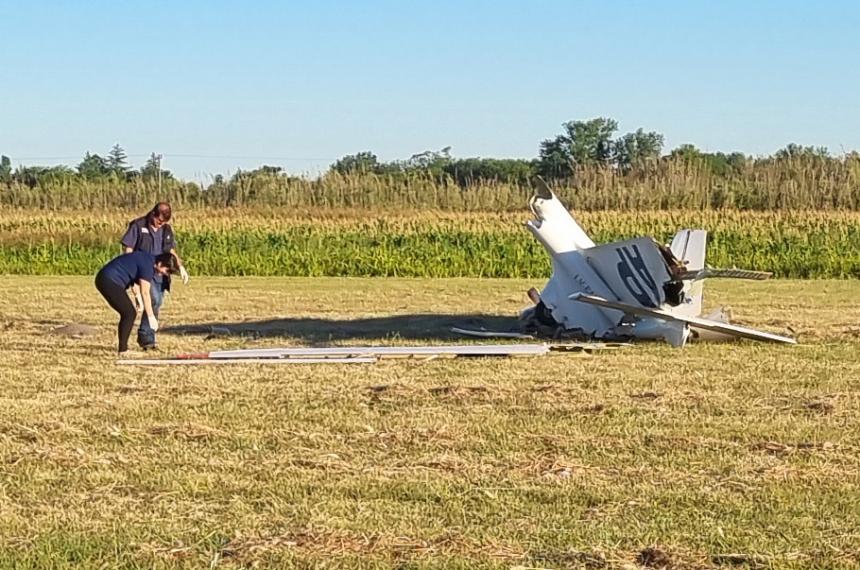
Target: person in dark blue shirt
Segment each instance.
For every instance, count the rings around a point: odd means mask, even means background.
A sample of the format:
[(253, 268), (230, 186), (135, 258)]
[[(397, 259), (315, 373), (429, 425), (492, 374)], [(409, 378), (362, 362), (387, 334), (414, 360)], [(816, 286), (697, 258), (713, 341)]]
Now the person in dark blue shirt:
[[(179, 268), (178, 273), (184, 284), (188, 284), (189, 276), (176, 249), (176, 242), (170, 222), (172, 215), (170, 204), (166, 202), (159, 202), (144, 216), (131, 221), (121, 240), (123, 254), (138, 251), (148, 252), (154, 256), (164, 253), (170, 253), (175, 257)], [(155, 275), (150, 287), (150, 299), (154, 316), (158, 317), (165, 293), (170, 290), (170, 277)], [(157, 347), (155, 331), (150, 328), (147, 319), (142, 319), (137, 336), (137, 342), (145, 350)], [(138, 310), (143, 306), (140, 290), (134, 290)]]
[(174, 256), (169, 253), (165, 253), (155, 256), (142, 251), (120, 255), (109, 262), (96, 274), (95, 283), (96, 287), (112, 308), (120, 314), (118, 329), (118, 349), (120, 354), (128, 352), (128, 341), (135, 322), (137, 311), (127, 291), (134, 286), (140, 287), (145, 314), (141, 318), (146, 320), (153, 331), (158, 329), (157, 317), (153, 309), (150, 294), (150, 288), (156, 276), (167, 276), (179, 271), (179, 265)]

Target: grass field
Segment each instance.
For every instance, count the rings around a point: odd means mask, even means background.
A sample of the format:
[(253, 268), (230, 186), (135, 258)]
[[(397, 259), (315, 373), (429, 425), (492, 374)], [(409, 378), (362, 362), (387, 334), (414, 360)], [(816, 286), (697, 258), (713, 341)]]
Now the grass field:
[[(729, 302), (742, 323), (778, 332), (793, 328), (802, 345), (787, 347), (750, 343), (690, 346), (680, 351), (656, 343), (584, 358), (558, 353), (539, 359), (391, 361), (368, 365), (131, 369), (114, 365), (114, 316), (85, 277), (0, 277), (0, 334), (0, 568), (281, 566), (614, 568), (668, 562), (674, 567), (851, 568), (860, 564), (860, 285), (855, 281), (709, 283), (708, 306)], [(294, 344), (444, 342), (448, 325), (514, 315), (525, 304), (524, 289), (541, 281), (472, 279), (199, 278), (176, 290), (163, 312), (161, 343), (165, 353)], [(241, 335), (213, 338), (176, 332), (188, 325), (240, 323)], [(50, 335), (51, 329), (71, 322), (97, 325), (99, 334), (79, 339)]]

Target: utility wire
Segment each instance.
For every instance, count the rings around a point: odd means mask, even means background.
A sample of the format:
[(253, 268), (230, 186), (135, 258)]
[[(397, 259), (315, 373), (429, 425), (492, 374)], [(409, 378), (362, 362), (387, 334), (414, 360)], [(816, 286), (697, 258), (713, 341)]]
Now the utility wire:
[[(218, 159), (243, 160), (269, 160), (292, 161), (332, 161), (336, 159), (321, 157), (295, 157), (273, 156), (235, 155), (217, 155), (182, 153), (173, 153), (165, 152), (161, 153), (166, 158)], [(14, 160), (73, 160), (84, 159), (80, 154), (75, 156), (27, 156), (23, 157), (13, 156), (9, 156)], [(151, 157), (151, 153), (145, 154), (127, 154), (126, 158), (147, 158)]]
[(166, 157), (182, 158), (206, 158), (225, 159), (248, 160), (270, 160), (293, 161), (330, 161), (335, 159), (320, 157), (294, 157), (272, 156), (233, 155), (214, 155), (198, 154), (170, 153), (164, 153)]

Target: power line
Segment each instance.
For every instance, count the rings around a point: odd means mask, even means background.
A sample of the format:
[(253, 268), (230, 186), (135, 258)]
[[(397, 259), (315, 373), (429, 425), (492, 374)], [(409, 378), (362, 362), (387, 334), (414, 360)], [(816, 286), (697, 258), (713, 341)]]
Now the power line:
[[(26, 156), (24, 157), (14, 156), (9, 157), (16, 160), (75, 160), (85, 158), (81, 155), (77, 155), (73, 156)], [(129, 157), (146, 157), (151, 156), (148, 154), (134, 154), (125, 156)]]
[[(186, 153), (162, 153), (165, 158), (217, 159), (238, 160), (267, 160), (290, 161), (332, 161), (336, 159), (328, 157), (295, 157), (273, 156), (235, 155), (217, 155)], [(10, 158), (17, 160), (76, 160), (84, 158), (80, 155), (72, 156), (11, 156)], [(151, 153), (145, 154), (127, 154), (127, 158), (151, 158)]]
[(182, 158), (223, 159), (248, 160), (270, 160), (293, 161), (330, 161), (334, 159), (323, 157), (295, 157), (273, 156), (234, 155), (216, 155), (198, 154), (176, 153), (164, 153), (167, 157)]

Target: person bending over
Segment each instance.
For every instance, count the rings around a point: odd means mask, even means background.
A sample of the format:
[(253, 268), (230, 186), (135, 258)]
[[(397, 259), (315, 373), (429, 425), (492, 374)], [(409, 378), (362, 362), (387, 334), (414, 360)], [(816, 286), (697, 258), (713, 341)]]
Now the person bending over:
[(166, 276), (179, 272), (179, 264), (175, 257), (168, 252), (155, 256), (142, 251), (120, 255), (109, 262), (97, 273), (95, 280), (96, 287), (108, 303), (120, 316), (118, 328), (118, 350), (121, 355), (128, 351), (128, 342), (136, 319), (137, 311), (128, 293), (129, 289), (137, 285), (140, 289), (144, 311), (141, 319), (146, 319), (153, 332), (158, 329), (157, 318), (152, 305), (150, 290), (156, 276)]
[[(170, 204), (166, 202), (158, 202), (146, 215), (131, 221), (121, 240), (123, 254), (141, 250), (157, 256), (163, 253), (170, 253), (175, 257), (179, 268), (178, 272), (184, 284), (188, 284), (189, 276), (177, 251), (176, 241), (170, 222), (172, 215)], [(158, 317), (164, 296), (170, 289), (171, 282), (169, 278), (156, 274), (150, 285), (149, 294), (154, 317)], [(147, 319), (141, 319), (137, 340), (139, 346), (145, 350), (158, 348), (155, 331), (150, 328)], [(137, 289), (134, 291), (138, 310), (143, 309), (142, 295)]]

